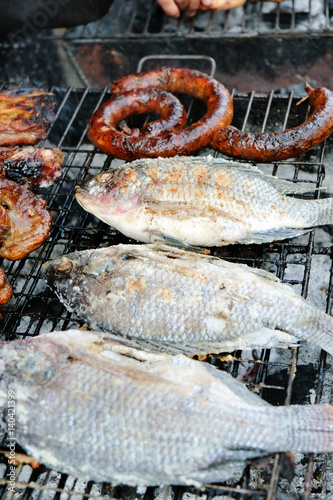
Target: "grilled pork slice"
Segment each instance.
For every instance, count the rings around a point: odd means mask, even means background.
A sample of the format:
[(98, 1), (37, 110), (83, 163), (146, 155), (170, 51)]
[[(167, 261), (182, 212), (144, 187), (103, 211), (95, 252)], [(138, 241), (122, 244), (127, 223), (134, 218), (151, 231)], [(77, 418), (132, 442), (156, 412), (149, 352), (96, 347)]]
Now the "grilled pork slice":
[(42, 148), (36, 148), (31, 146), (20, 148), (14, 148), (4, 147), (0, 148), (0, 175), (27, 187), (31, 189), (37, 188), (48, 187), (61, 178), (62, 174), (62, 170), (61, 166), (64, 160), (64, 156), (59, 148), (48, 149)]
[(38, 197), (29, 190), (12, 181), (4, 178), (0, 178), (0, 245), (0, 257), (12, 260), (22, 259), (31, 252), (39, 248), (48, 237), (51, 227), (51, 217), (46, 207), (46, 201)]
[(0, 92), (0, 146), (14, 146), (24, 144), (29, 145), (33, 145), (46, 138), (48, 128), (54, 117), (53, 110), (55, 103), (55, 99), (53, 93), (43, 91), (43, 90), (27, 88), (14, 88)]

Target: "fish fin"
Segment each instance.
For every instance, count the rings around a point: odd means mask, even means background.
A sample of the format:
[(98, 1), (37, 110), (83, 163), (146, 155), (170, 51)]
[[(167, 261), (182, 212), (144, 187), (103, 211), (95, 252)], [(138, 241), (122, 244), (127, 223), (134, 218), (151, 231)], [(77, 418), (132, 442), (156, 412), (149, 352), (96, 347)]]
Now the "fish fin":
[[(259, 176), (261, 175), (266, 177), (264, 178), (272, 183), (279, 192), (279, 193), (284, 195), (293, 194), (303, 194), (312, 192), (318, 189), (315, 185), (311, 184), (304, 186), (300, 185), (299, 183), (288, 180), (283, 179), (267, 174), (257, 167), (250, 164), (219, 158), (210, 158), (209, 163), (218, 165), (222, 165), (228, 167), (236, 167), (238, 171), (251, 172)], [(319, 189), (324, 190), (327, 188), (321, 186)], [(195, 161), (199, 161), (198, 157)]]
[(290, 329), (291, 332), (300, 339), (305, 340), (313, 344), (318, 346), (328, 352), (333, 357), (333, 317), (317, 309), (302, 299), (302, 302), (305, 309), (304, 314), (301, 314), (298, 319), (296, 318), (294, 323)]
[[(151, 237), (150, 239), (152, 243), (160, 244), (170, 246), (178, 248), (177, 249), (190, 251), (192, 252), (206, 254), (210, 251), (202, 247), (191, 245), (188, 244), (179, 238), (164, 233), (156, 230), (147, 230)], [(165, 248), (161, 248), (161, 250), (165, 251)]]
[(224, 352), (232, 352), (238, 349), (247, 350), (255, 348), (286, 348), (299, 345), (299, 338), (298, 338), (280, 330), (275, 330), (265, 327), (263, 327), (258, 330), (244, 335), (240, 335), (232, 339), (222, 340), (218, 341), (194, 342), (193, 343), (186, 341), (180, 344), (176, 343), (165, 343), (161, 341), (143, 340), (145, 339), (126, 338), (127, 345), (153, 352), (164, 352), (170, 354), (185, 354), (191, 357), (196, 355), (211, 354), (218, 354)]
[(254, 232), (250, 233), (247, 237), (243, 239), (241, 243), (246, 244), (259, 244), (287, 239), (294, 238), (305, 234), (311, 231), (312, 228), (305, 229), (283, 228), (278, 228), (274, 229), (270, 229), (265, 231), (259, 232)]
[(246, 383), (241, 382), (232, 376), (228, 373), (221, 370), (216, 370), (214, 366), (205, 363), (204, 365), (206, 370), (211, 372), (212, 375), (222, 381), (228, 388), (231, 391), (238, 397), (248, 404), (251, 404), (255, 406), (270, 406), (270, 403), (258, 397), (258, 395), (251, 391), (247, 389)]
[(242, 451), (244, 452), (237, 452), (233, 452), (233, 456), (237, 454), (237, 458), (233, 459), (229, 458), (228, 456), (228, 460), (218, 461), (208, 464), (206, 468), (198, 470), (192, 472), (187, 475), (187, 483), (192, 484), (194, 480), (201, 483), (216, 483), (228, 480), (229, 479), (237, 474), (240, 474), (244, 469), (246, 465), (246, 461), (249, 455), (251, 456), (251, 452)]
[[(304, 194), (312, 192), (318, 189), (313, 185), (302, 186), (297, 183), (290, 181), (277, 178), (273, 176), (269, 176), (270, 181), (275, 187), (279, 192), (279, 193), (283, 195)], [(320, 189), (325, 189), (324, 187)]]
[(285, 332), (277, 329), (275, 330), (265, 327), (263, 327), (256, 331), (245, 334), (241, 334), (234, 338), (213, 342), (203, 342), (192, 344), (185, 341), (181, 348), (188, 354), (200, 354), (204, 353), (208, 354), (224, 352), (231, 352), (238, 349), (245, 350), (256, 348), (287, 348), (293, 346), (297, 346), (299, 343), (299, 339)]
[[(275, 275), (271, 272), (262, 269), (256, 268), (250, 268), (248, 265), (246, 268), (247, 273), (248, 272), (250, 272), (263, 278), (267, 280), (268, 281), (270, 281), (278, 283), (282, 283), (282, 281)], [(285, 289), (288, 285), (284, 283), (283, 285)]]

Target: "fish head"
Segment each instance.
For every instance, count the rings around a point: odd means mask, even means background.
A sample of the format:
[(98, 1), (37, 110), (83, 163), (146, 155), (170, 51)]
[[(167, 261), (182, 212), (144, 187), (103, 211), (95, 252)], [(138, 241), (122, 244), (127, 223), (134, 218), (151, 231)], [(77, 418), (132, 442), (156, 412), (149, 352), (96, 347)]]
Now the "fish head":
[(131, 256), (128, 256), (122, 248), (122, 245), (119, 246), (79, 251), (70, 253), (44, 263), (42, 267), (42, 273), (49, 286), (58, 296), (61, 301), (70, 311), (80, 310), (84, 305), (89, 303), (91, 299), (91, 294), (95, 293), (100, 294), (103, 289), (105, 281), (109, 281)]
[(77, 305), (75, 300), (79, 300), (77, 291), (88, 288), (88, 282), (89, 276), (86, 276), (85, 269), (87, 263), (90, 257), (91, 253), (90, 251), (84, 251), (82, 252), (74, 252), (49, 261), (43, 264), (41, 270), (44, 278), (50, 287), (58, 296), (61, 301), (72, 310)]
[(75, 197), (79, 204), (87, 211), (104, 220), (111, 215), (121, 215), (136, 207), (140, 200), (145, 195), (151, 184), (151, 178), (143, 172), (135, 170), (129, 166), (125, 168), (119, 168), (101, 173), (86, 181), (80, 186), (76, 186), (76, 190)]
[(44, 338), (42, 334), (38, 343), (34, 342), (34, 337), (5, 342), (0, 342), (0, 406), (2, 407), (7, 399), (8, 391), (15, 390), (15, 383), (27, 388), (45, 383), (53, 377), (59, 369), (60, 365), (66, 363), (70, 355), (68, 349)]
[(78, 283), (78, 278), (84, 279), (86, 277), (92, 276), (97, 277), (104, 273), (110, 274), (121, 266), (127, 260), (135, 258), (135, 250), (126, 252), (126, 245), (118, 245), (113, 247), (102, 247), (98, 249), (92, 249), (73, 252), (52, 260), (48, 261), (42, 265), (42, 273), (49, 283), (56, 281), (69, 281), (74, 283)]
[(7, 392), (10, 388), (14, 389), (13, 382), (16, 381), (20, 386), (25, 387), (39, 386), (49, 381), (64, 369), (66, 365), (70, 365), (74, 360), (78, 362), (88, 352), (96, 357), (105, 350), (130, 350), (130, 348), (123, 344), (120, 339), (111, 334), (100, 334), (83, 328), (78, 330), (57, 331), (41, 334), (35, 337), (0, 342), (0, 400), (1, 404), (5, 394), (7, 400)]

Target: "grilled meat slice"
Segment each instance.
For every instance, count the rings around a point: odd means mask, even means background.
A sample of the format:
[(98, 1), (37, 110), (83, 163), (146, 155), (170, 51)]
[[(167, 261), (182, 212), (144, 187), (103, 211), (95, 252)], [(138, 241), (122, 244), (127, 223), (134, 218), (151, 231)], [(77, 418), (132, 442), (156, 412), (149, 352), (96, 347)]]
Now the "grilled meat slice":
[(38, 197), (29, 190), (12, 181), (4, 178), (0, 178), (0, 243), (2, 242), (0, 249), (0, 257), (12, 260), (16, 260), (21, 259), (34, 250), (40, 247), (47, 238), (51, 228), (51, 217), (46, 207), (46, 201)]
[(54, 118), (53, 109), (55, 105), (55, 99), (53, 93), (47, 92), (42, 90), (29, 88), (14, 88), (0, 92), (0, 146), (14, 146), (24, 144), (29, 145), (33, 145), (46, 138), (48, 127)]
[(4, 147), (0, 148), (0, 176), (4, 176), (11, 180), (31, 189), (48, 187), (61, 178), (62, 174), (62, 170), (61, 166), (64, 160), (64, 156), (59, 148), (46, 149), (44, 148), (36, 148), (31, 146), (20, 148), (14, 148)]

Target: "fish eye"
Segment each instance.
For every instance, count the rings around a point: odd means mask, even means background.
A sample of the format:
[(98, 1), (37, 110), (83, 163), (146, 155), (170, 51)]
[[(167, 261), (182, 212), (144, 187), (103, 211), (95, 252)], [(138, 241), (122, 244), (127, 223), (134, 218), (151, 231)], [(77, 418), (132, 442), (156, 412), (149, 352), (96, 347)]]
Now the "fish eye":
[(112, 175), (111, 173), (103, 172), (105, 173), (101, 173), (97, 175), (96, 176), (96, 180), (101, 183), (105, 183), (109, 181), (112, 177)]
[(58, 267), (57, 270), (61, 272), (66, 273), (70, 272), (73, 268), (73, 263), (69, 260), (65, 258), (62, 258), (60, 262)]

